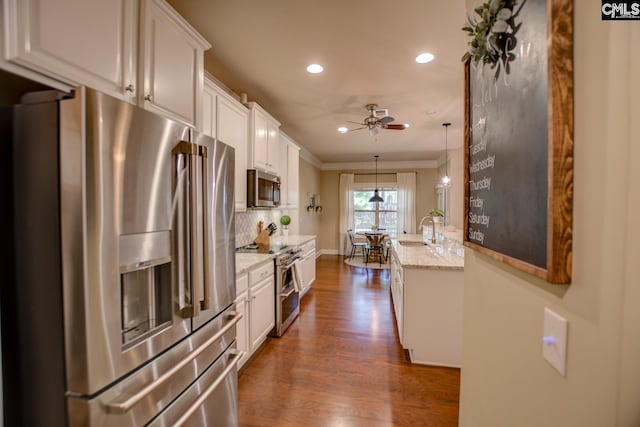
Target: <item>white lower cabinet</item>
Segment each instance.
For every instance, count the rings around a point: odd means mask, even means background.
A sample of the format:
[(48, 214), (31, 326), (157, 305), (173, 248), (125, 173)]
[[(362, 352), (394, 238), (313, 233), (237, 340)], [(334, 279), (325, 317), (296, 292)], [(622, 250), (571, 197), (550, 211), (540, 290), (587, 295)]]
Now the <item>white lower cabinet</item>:
[(445, 269), (404, 267), (399, 263), (394, 250), (391, 263), (391, 292), (400, 341), (402, 345), (408, 352), (412, 363), (440, 366), (461, 367), (462, 345), (462, 322), (464, 275), (463, 270), (449, 270)]
[(238, 364), (240, 368), (263, 342), (275, 325), (275, 281), (273, 260), (269, 261), (253, 268), (247, 273), (236, 275), (236, 310), (243, 315), (237, 325), (237, 350), (247, 352)]
[(391, 253), (390, 268), (391, 293), (399, 338), (400, 343), (404, 345), (403, 310), (403, 270), (394, 252)]
[(236, 326), (236, 336), (237, 342), (236, 346), (238, 351), (244, 351), (245, 355), (239, 361), (238, 367), (243, 366), (250, 354), (249, 329), (249, 316), (248, 273), (244, 273), (236, 276), (236, 311), (242, 314), (242, 316)]
[(249, 301), (248, 292), (246, 291), (241, 294), (237, 295), (236, 301), (236, 311), (242, 314), (242, 317), (237, 324), (236, 328), (237, 338), (237, 350), (245, 352), (244, 356), (240, 360), (237, 367), (242, 367), (248, 358), (250, 353), (249, 342)]
[(272, 330), (275, 325), (275, 307), (274, 303), (275, 289), (274, 279), (273, 276), (250, 287), (249, 291), (250, 299), (250, 330), (251, 352), (255, 351), (262, 343), (266, 338), (268, 333)]
[(301, 271), (300, 272), (303, 289), (301, 293), (302, 295), (306, 294), (315, 280), (316, 276), (316, 261), (315, 240), (313, 240), (304, 244), (301, 249), (302, 257), (299, 263)]

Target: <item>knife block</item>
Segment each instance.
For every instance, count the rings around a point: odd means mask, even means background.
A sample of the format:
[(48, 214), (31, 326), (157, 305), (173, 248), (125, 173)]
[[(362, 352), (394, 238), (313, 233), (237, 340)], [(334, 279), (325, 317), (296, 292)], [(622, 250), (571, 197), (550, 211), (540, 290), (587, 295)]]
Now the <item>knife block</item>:
[(254, 241), (254, 243), (260, 246), (264, 245), (269, 246), (270, 244), (270, 240), (269, 231), (267, 230), (263, 230), (259, 232), (258, 236)]

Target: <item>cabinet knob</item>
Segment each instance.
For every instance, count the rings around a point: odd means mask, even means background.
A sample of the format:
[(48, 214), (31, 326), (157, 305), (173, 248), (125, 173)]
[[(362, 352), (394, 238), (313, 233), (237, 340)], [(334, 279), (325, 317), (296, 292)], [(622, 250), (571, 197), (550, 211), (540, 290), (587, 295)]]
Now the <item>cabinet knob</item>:
[(125, 87), (125, 91), (133, 93), (135, 90), (135, 89), (134, 85), (130, 84)]
[(150, 94), (148, 94), (143, 98), (147, 101), (152, 101), (152, 95)]

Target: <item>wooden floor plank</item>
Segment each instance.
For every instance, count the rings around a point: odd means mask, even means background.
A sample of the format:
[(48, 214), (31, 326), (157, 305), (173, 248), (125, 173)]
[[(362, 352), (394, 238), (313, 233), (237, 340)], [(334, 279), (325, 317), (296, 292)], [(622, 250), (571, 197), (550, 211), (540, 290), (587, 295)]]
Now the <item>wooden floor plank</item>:
[(247, 427), (280, 426), (327, 427), (353, 427), (426, 426), (441, 427), (458, 426), (458, 416), (460, 369), (420, 366), (409, 363), (398, 341), (389, 289), (389, 270), (362, 269), (345, 265), (341, 256), (322, 255), (317, 262), (317, 280), (302, 302), (301, 313), (282, 338), (271, 338), (239, 374), (239, 425)]

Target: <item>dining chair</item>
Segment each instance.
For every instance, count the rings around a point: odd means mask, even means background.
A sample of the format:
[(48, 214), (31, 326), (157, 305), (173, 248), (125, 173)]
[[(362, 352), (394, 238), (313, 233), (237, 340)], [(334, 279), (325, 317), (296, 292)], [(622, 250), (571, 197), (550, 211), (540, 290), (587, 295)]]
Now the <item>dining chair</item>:
[(367, 257), (367, 249), (368, 243), (366, 242), (359, 242), (355, 240), (354, 236), (353, 229), (348, 229), (347, 232), (351, 245), (351, 249), (350, 258), (348, 259), (352, 259), (355, 254), (357, 250), (357, 248), (361, 248), (363, 257), (366, 261)]
[(366, 248), (367, 252), (367, 256), (365, 258), (365, 265), (368, 264), (370, 256), (377, 257), (379, 265), (382, 265), (383, 249), (382, 242), (384, 235), (380, 236), (379, 234), (375, 236), (367, 236), (367, 240), (368, 240)]

